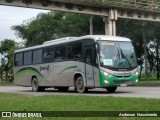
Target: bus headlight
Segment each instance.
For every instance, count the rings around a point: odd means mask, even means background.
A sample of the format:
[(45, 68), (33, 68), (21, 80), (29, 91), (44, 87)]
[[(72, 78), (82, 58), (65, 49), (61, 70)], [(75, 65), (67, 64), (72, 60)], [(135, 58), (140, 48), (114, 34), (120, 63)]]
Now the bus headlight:
[(104, 80), (104, 83), (107, 84), (110, 82), (108, 80)]
[(104, 71), (103, 72), (105, 76), (109, 76), (109, 73), (108, 73)]
[(138, 80), (137, 78), (135, 82), (136, 82), (137, 84)]
[(102, 73), (107, 77), (111, 74), (107, 73), (105, 70), (104, 71), (102, 67), (101, 69)]
[(104, 71), (102, 71), (103, 73), (106, 77), (110, 76), (110, 74)]
[(138, 76), (140, 74), (137, 72), (134, 74)]

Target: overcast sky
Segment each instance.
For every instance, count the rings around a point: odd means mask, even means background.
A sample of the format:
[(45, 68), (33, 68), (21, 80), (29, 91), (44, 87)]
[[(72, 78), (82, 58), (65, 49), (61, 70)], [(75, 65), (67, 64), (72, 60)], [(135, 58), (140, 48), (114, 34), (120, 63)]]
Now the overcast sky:
[(36, 17), (37, 14), (43, 12), (49, 12), (46, 10), (33, 9), (27, 8), (14, 7), (6, 6), (1, 6), (0, 4), (0, 41), (6, 39), (13, 39), (18, 42), (19, 42), (23, 41), (15, 35), (13, 30), (11, 30), (11, 26), (15, 25), (19, 25), (23, 23), (23, 21), (27, 20), (31, 18)]

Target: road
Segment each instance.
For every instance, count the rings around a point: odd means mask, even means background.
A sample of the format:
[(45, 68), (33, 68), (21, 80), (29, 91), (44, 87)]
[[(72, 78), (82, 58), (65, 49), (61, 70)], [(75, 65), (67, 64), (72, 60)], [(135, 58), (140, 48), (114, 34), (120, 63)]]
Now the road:
[(31, 91), (31, 87), (12, 86), (0, 86), (0, 92), (18, 93), (23, 94), (27, 94), (36, 96), (51, 95), (77, 95), (94, 96), (106, 96), (123, 97), (135, 97), (140, 98), (138, 97), (145, 98), (151, 98), (160, 99), (160, 87), (118, 87), (118, 88), (115, 93), (110, 94), (104, 89), (98, 88), (90, 90), (88, 91), (90, 92), (82, 94), (75, 92), (73, 88), (70, 88), (68, 92), (59, 92), (55, 89), (51, 88), (45, 90), (47, 91), (41, 92), (33, 92)]

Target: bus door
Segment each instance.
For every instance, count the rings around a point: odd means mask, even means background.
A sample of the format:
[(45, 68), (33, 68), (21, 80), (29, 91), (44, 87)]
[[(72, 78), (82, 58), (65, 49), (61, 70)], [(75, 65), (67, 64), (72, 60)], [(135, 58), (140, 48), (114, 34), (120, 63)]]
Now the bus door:
[(95, 86), (94, 75), (93, 65), (94, 61), (94, 47), (92, 46), (87, 46), (89, 47), (85, 47), (85, 64), (86, 62), (85, 67), (85, 71), (86, 79), (86, 83), (88, 87), (92, 87)]

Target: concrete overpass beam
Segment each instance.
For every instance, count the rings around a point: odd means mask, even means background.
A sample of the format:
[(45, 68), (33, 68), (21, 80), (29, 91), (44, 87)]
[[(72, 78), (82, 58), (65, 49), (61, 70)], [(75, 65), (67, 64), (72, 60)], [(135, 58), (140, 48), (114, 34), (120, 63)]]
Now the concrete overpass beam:
[(109, 12), (108, 17), (104, 17), (103, 21), (105, 22), (105, 34), (108, 35), (112, 36), (116, 36), (116, 26), (117, 14), (117, 10), (111, 10), (113, 9), (109, 10)]

